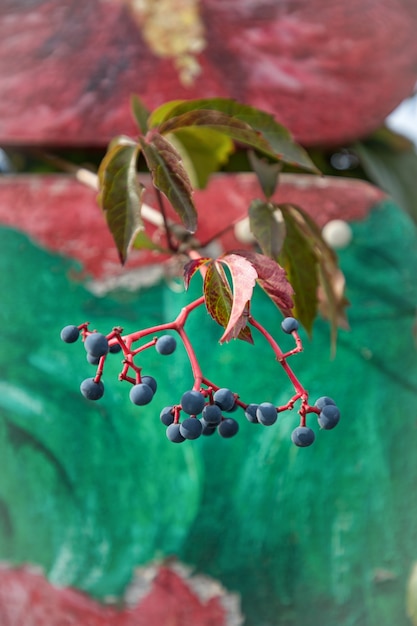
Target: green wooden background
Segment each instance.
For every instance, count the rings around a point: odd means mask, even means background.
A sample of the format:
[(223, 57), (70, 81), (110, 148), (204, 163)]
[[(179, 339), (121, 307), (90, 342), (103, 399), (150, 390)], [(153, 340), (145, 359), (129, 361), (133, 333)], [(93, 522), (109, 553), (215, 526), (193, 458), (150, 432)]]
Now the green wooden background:
[[(151, 406), (135, 408), (128, 399), (129, 384), (117, 381), (121, 356), (110, 354), (104, 375), (105, 395), (98, 403), (90, 403), (79, 394), (79, 383), (93, 372), (81, 344), (65, 345), (58, 339), (62, 325), (87, 321), (104, 334), (118, 323), (128, 332), (174, 318), (183, 304), (199, 293), (200, 279), (194, 278), (190, 294), (178, 293), (166, 284), (136, 293), (115, 292), (104, 298), (95, 297), (74, 279), (75, 264), (38, 248), (24, 235), (8, 228), (0, 228), (0, 369), (0, 559), (14, 563), (32, 562), (43, 566), (52, 583), (77, 587), (98, 598), (122, 594), (135, 566), (171, 555), (220, 580), (229, 589), (240, 593), (247, 626), (406, 626), (405, 595), (410, 568), (417, 559), (417, 356), (414, 333), (416, 303), (417, 237), (413, 224), (394, 204), (386, 202), (376, 207), (365, 221), (353, 224), (353, 242), (339, 255), (348, 283), (350, 333), (341, 331), (335, 360), (330, 358), (329, 329), (324, 321), (317, 322), (312, 342), (305, 338), (305, 352), (292, 358), (291, 364), (314, 398), (324, 395), (334, 396), (342, 411), (342, 423), (333, 431), (318, 432), (314, 446), (301, 450), (292, 445), (289, 436), (297, 421), (296, 413), (284, 413), (272, 428), (252, 425), (241, 415), (239, 436), (227, 441), (215, 436), (177, 445), (168, 442), (158, 417), (161, 407), (176, 402), (191, 385), (190, 370), (182, 348), (169, 358), (150, 350), (143, 355), (143, 372), (156, 376), (160, 385)], [(292, 393), (288, 380), (261, 337), (255, 337), (255, 347), (239, 342), (217, 346), (221, 330), (201, 309), (186, 322), (207, 376), (219, 384), (232, 387), (246, 401), (284, 403)], [(291, 339), (279, 331), (280, 316), (262, 293), (257, 294), (253, 312), (280, 341), (282, 347), (291, 347)]]

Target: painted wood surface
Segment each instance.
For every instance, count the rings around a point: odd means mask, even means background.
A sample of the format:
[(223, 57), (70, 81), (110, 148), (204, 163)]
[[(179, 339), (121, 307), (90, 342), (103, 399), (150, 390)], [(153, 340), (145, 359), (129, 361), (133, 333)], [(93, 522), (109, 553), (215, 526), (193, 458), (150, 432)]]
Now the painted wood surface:
[[(413, 91), (417, 74), (417, 4), (409, 0), (336, 0), (293, 0), (286, 2), (271, 0), (200, 0), (170, 0), (136, 3), (132, 0), (91, 0), (81, 3), (77, 0), (4, 0), (0, 6), (0, 92), (0, 144), (23, 144), (103, 146), (116, 134), (130, 134), (135, 132), (129, 109), (129, 98), (132, 93), (139, 94), (151, 109), (169, 99), (219, 96), (231, 97), (267, 110), (288, 127), (299, 141), (307, 145), (342, 144), (366, 135), (381, 125), (387, 115)], [(183, 25), (189, 22), (198, 30), (195, 52), (175, 54), (187, 40), (194, 41), (194, 31)], [(181, 59), (195, 68), (196, 74), (189, 80), (181, 79)], [(154, 15), (159, 4), (164, 7), (159, 24)], [(180, 29), (181, 39), (168, 27), (173, 24)]]
[[(165, 285), (135, 293), (119, 290), (99, 299), (72, 278), (73, 262), (39, 247), (25, 235), (4, 226), (0, 231), (1, 342), (0, 447), (3, 468), (0, 478), (1, 517), (0, 556), (8, 564), (38, 563), (52, 584), (77, 588), (100, 600), (116, 596), (121, 603), (136, 568), (172, 555), (221, 583), (224, 588), (239, 594), (246, 626), (317, 625), (406, 626), (405, 591), (409, 571), (416, 558), (416, 502), (414, 486), (417, 476), (415, 415), (417, 359), (413, 338), (416, 298), (416, 233), (409, 219), (390, 202), (377, 205), (367, 218), (353, 222), (353, 242), (340, 256), (347, 277), (352, 331), (342, 332), (335, 360), (330, 359), (328, 329), (324, 322), (317, 322), (313, 340), (293, 365), (314, 398), (325, 393), (337, 398), (344, 417), (335, 431), (317, 433), (317, 443), (310, 449), (294, 449), (289, 436), (295, 417), (290, 414), (269, 429), (242, 422), (239, 435), (234, 440), (208, 439), (177, 447), (167, 442), (158, 412), (191, 383), (185, 357), (180, 351), (168, 361), (155, 353), (144, 357), (145, 372), (158, 377), (159, 388), (153, 404), (142, 410), (130, 404), (125, 385), (116, 379), (120, 364), (117, 356), (105, 375), (106, 397), (92, 406), (78, 392), (79, 383), (92, 372), (80, 345), (65, 346), (58, 338), (61, 326), (88, 319), (104, 333), (118, 323), (128, 330), (175, 317), (179, 307), (196, 293), (178, 294)], [(239, 392), (245, 400), (281, 402), (288, 395), (287, 382), (276, 362), (265, 353), (261, 339), (253, 347), (235, 343), (216, 347), (220, 330), (201, 310), (188, 323), (208, 375)], [(254, 305), (268, 328), (277, 332), (277, 314), (260, 293)]]

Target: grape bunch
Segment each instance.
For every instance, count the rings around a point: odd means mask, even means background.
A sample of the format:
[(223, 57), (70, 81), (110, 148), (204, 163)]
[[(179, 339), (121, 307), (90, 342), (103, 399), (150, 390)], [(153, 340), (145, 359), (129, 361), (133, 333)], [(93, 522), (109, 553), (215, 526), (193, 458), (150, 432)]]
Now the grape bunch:
[[(95, 376), (85, 379), (80, 386), (81, 394), (89, 400), (97, 401), (105, 394), (102, 376), (107, 354), (123, 353), (123, 367), (118, 379), (131, 383), (129, 398), (134, 405), (145, 406), (152, 401), (157, 391), (157, 380), (152, 376), (142, 374), (142, 368), (135, 363), (135, 357), (145, 350), (153, 346), (160, 355), (167, 356), (175, 352), (177, 345), (176, 337), (171, 334), (155, 334), (170, 328), (180, 334), (189, 358), (194, 378), (194, 387), (183, 393), (178, 403), (163, 408), (160, 412), (160, 420), (165, 427), (167, 439), (175, 444), (197, 439), (201, 436), (209, 436), (217, 432), (220, 437), (227, 439), (234, 437), (239, 432), (239, 422), (233, 414), (238, 410), (242, 411), (248, 422), (267, 427), (274, 426), (280, 413), (292, 409), (297, 402), (302, 402), (299, 411), (299, 425), (292, 431), (291, 440), (297, 447), (309, 447), (316, 439), (315, 431), (307, 425), (307, 414), (315, 414), (321, 430), (332, 430), (340, 421), (340, 412), (334, 401), (328, 396), (322, 396), (311, 406), (308, 401), (308, 393), (288, 366), (287, 358), (303, 350), (298, 331), (298, 321), (292, 317), (285, 317), (280, 326), (283, 332), (293, 336), (297, 347), (285, 353), (265, 330), (264, 334), (274, 351), (276, 357), (286, 372), (294, 387), (295, 393), (285, 405), (277, 406), (268, 401), (246, 404), (230, 389), (216, 385), (204, 377), (184, 327), (187, 311), (186, 307), (174, 323), (156, 326), (123, 336), (121, 327), (114, 328), (108, 335), (88, 330), (88, 322), (79, 326), (68, 325), (61, 330), (61, 339), (67, 343), (75, 343), (81, 335), (88, 362), (98, 367)], [(154, 334), (149, 341), (134, 349), (132, 344)]]

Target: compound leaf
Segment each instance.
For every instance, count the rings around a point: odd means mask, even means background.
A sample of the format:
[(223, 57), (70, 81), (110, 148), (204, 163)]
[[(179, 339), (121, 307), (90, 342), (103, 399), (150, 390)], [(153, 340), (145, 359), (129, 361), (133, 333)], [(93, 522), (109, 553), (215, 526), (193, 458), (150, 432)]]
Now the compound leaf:
[[(317, 169), (304, 149), (295, 142), (287, 129), (276, 121), (272, 115), (250, 106), (241, 104), (232, 99), (214, 98), (213, 99), (187, 100), (169, 102), (155, 110), (149, 118), (149, 126), (154, 127), (158, 126), (161, 133), (168, 132), (168, 129), (176, 129), (182, 126), (199, 125), (214, 125), (220, 130), (235, 140), (250, 146), (271, 157), (313, 172), (318, 173)], [(219, 113), (218, 117), (206, 117), (209, 111)], [(232, 122), (240, 122), (245, 125), (239, 126)]]
[(267, 256), (277, 261), (281, 252), (286, 233), (285, 223), (279, 210), (275, 204), (257, 199), (251, 202), (249, 209), (249, 217), (250, 229), (258, 243), (263, 253)]
[(192, 195), (193, 189), (188, 175), (182, 162), (181, 156), (175, 148), (168, 140), (158, 133), (151, 135), (150, 140), (140, 139), (144, 156), (151, 174), (154, 186), (162, 192), (168, 199), (181, 220), (184, 226), (189, 232), (194, 233), (197, 227), (197, 213), (193, 202)]
[(228, 267), (232, 280), (233, 299), (231, 311), (225, 331), (219, 342), (223, 343), (238, 337), (240, 332), (247, 324), (249, 309), (249, 304), (252, 297), (254, 287), (258, 275), (252, 263), (242, 256), (238, 254), (231, 253), (222, 257), (219, 261)]
[(99, 189), (98, 202), (104, 213), (108, 225), (116, 245), (122, 265), (125, 262), (129, 249), (137, 233), (144, 228), (140, 213), (141, 207), (141, 196), (144, 188), (138, 181), (136, 167), (136, 163), (140, 147), (136, 142), (127, 137), (122, 136), (111, 142), (107, 152), (99, 167), (98, 174)]
[[(217, 261), (213, 261), (207, 265), (207, 269), (204, 281), (204, 292), (206, 307), (208, 312), (217, 323), (226, 329), (231, 315), (233, 300), (233, 294), (222, 265)], [(248, 342), (253, 343), (252, 336), (249, 327), (244, 327), (239, 332), (237, 337)]]
[(257, 281), (259, 285), (267, 294), (274, 303), (281, 311), (286, 316), (290, 315), (294, 305), (293, 296), (294, 291), (287, 277), (286, 272), (276, 261), (262, 254), (246, 250), (242, 251), (238, 251), (238, 254), (244, 256), (253, 266), (258, 276)]

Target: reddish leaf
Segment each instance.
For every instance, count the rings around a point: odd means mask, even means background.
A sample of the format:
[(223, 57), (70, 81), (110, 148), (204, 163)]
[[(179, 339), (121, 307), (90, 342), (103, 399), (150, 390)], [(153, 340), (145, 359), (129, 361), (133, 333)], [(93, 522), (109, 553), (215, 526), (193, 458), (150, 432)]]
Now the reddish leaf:
[(252, 265), (255, 269), (258, 275), (257, 281), (274, 303), (281, 311), (285, 315), (290, 315), (294, 304), (292, 296), (294, 292), (284, 269), (274, 260), (264, 255), (250, 251), (238, 251), (238, 254), (245, 257)]
[[(207, 265), (207, 270), (204, 282), (204, 293), (206, 306), (209, 313), (216, 322), (226, 329), (231, 315), (233, 299), (233, 295), (224, 270), (220, 263), (216, 261), (213, 261)], [(249, 328), (247, 327), (241, 329), (237, 336), (241, 339), (253, 344), (252, 336)]]
[(119, 137), (110, 144), (108, 151), (101, 163), (98, 171), (99, 191), (98, 201), (105, 215), (108, 226), (111, 232), (117, 248), (121, 262), (124, 263), (131, 245), (138, 232), (143, 229), (143, 225), (140, 213), (143, 187), (138, 181), (136, 167), (137, 157), (140, 147), (136, 142), (127, 137)]
[(211, 259), (206, 257), (202, 257), (204, 258), (193, 259), (188, 262), (184, 267), (184, 279), (185, 289), (188, 289), (190, 281), (196, 272), (204, 265), (208, 263)]
[(246, 326), (249, 312), (249, 304), (253, 293), (253, 289), (258, 275), (252, 263), (242, 256), (237, 254), (232, 253), (222, 257), (219, 261), (227, 266), (231, 274), (233, 289), (233, 298), (230, 316), (224, 333), (220, 341), (222, 343), (238, 337), (242, 329)]
[(181, 156), (171, 143), (159, 134), (151, 134), (149, 140), (140, 139), (144, 155), (154, 183), (155, 187), (161, 191), (169, 200), (187, 230), (192, 233), (197, 229), (197, 213), (192, 198), (193, 189), (188, 175), (183, 165)]

